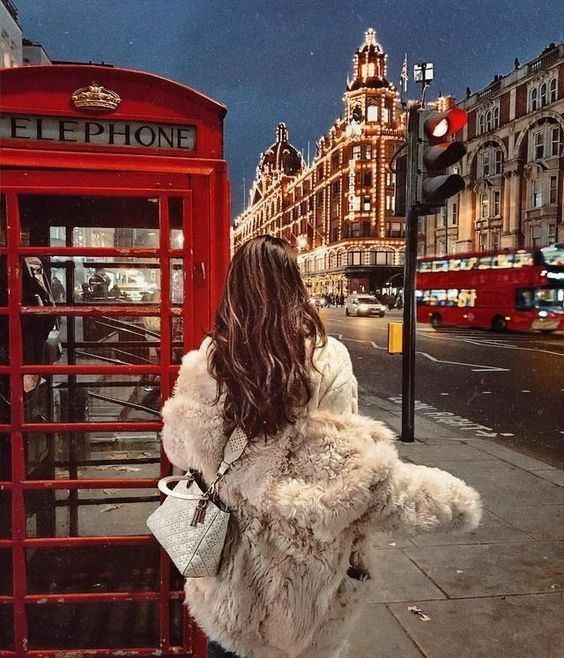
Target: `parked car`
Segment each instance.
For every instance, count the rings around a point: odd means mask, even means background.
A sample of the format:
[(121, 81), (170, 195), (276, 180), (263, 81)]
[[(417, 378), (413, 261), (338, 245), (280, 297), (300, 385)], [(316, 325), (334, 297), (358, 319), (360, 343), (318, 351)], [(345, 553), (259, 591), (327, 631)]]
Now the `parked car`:
[(328, 301), (326, 297), (321, 295), (315, 295), (309, 298), (309, 302), (313, 305), (319, 308), (323, 308), (327, 306), (328, 305)]
[(354, 294), (348, 296), (345, 302), (345, 314), (348, 316), (352, 315), (357, 316), (365, 316), (376, 315), (380, 317), (384, 317), (386, 311), (386, 307), (375, 295), (361, 294)]

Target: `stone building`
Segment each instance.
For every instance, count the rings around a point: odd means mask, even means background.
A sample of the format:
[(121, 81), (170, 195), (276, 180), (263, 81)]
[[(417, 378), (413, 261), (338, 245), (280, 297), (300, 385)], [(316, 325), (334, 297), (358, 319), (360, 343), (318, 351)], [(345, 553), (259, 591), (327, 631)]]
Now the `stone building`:
[(266, 233), (284, 237), (297, 247), (298, 259), (306, 283), (312, 294), (342, 294), (375, 291), (399, 282), (402, 275), (404, 248), (404, 218), (394, 216), (394, 174), (389, 171), (390, 159), (404, 141), (405, 119), (395, 87), (387, 78), (386, 54), (377, 40), (373, 29), (368, 29), (363, 43), (354, 55), (354, 71), (345, 88), (343, 115), (318, 142), (316, 155), (310, 166), (289, 142), (287, 127), (282, 123), (277, 126), (276, 142), (262, 154), (250, 195), (249, 206), (236, 218), (233, 233), (234, 248), (256, 235)]
[(466, 189), (450, 199), (442, 213), (419, 219), (419, 255), (428, 255), (514, 248), (534, 248), (564, 242), (563, 194), (564, 161), (564, 44), (551, 44), (537, 57), (523, 66), (516, 59), (514, 70), (506, 75), (496, 76), (484, 90), (468, 95), (458, 106), (468, 112), (468, 123), (462, 134), (467, 146), (467, 154), (461, 164), (461, 171), (466, 183)]
[(41, 45), (23, 37), (21, 28), (18, 22), (18, 13), (15, 4), (10, 0), (0, 0), (0, 68), (7, 68), (31, 65), (50, 64), (51, 61)]

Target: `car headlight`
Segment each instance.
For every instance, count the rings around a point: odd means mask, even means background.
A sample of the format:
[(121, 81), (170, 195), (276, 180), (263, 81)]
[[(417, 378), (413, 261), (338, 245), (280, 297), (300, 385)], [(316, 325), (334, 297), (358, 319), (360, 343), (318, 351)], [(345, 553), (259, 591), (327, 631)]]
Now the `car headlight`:
[(538, 310), (538, 317), (540, 318), (544, 318), (548, 317), (548, 312), (544, 310), (540, 310), (539, 312)]

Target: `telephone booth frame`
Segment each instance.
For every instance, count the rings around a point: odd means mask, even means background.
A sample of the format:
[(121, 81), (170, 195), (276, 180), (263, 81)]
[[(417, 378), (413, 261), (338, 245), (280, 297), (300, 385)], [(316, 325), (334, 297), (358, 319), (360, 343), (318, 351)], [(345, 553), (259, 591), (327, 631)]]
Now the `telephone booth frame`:
[[(224, 106), (187, 87), (152, 74), (104, 66), (54, 65), (0, 70), (0, 142), (2, 221), (0, 232), (0, 276), (10, 293), (0, 298), (0, 319), (6, 344), (0, 370), (5, 411), (0, 420), (0, 582), (0, 658), (32, 656), (205, 656), (206, 641), (183, 607), (182, 580), (146, 528), (143, 519), (158, 505), (157, 478), (170, 474), (171, 467), (158, 443), (159, 409), (172, 391), (181, 353), (198, 346), (213, 317), (229, 261), (229, 185), (223, 151)], [(59, 333), (58, 355), (45, 357), (47, 342), (35, 327), (51, 325), (48, 336)], [(61, 272), (60, 299), (53, 299), (54, 272)], [(46, 289), (30, 298), (26, 284)]]

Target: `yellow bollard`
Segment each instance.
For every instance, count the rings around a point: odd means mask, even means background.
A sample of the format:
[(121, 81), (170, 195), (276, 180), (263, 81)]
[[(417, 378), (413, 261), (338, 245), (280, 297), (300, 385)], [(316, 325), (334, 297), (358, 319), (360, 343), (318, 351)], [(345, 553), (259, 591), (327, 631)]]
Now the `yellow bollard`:
[(389, 354), (401, 354), (403, 345), (402, 344), (402, 338), (403, 322), (388, 322), (388, 350)]

